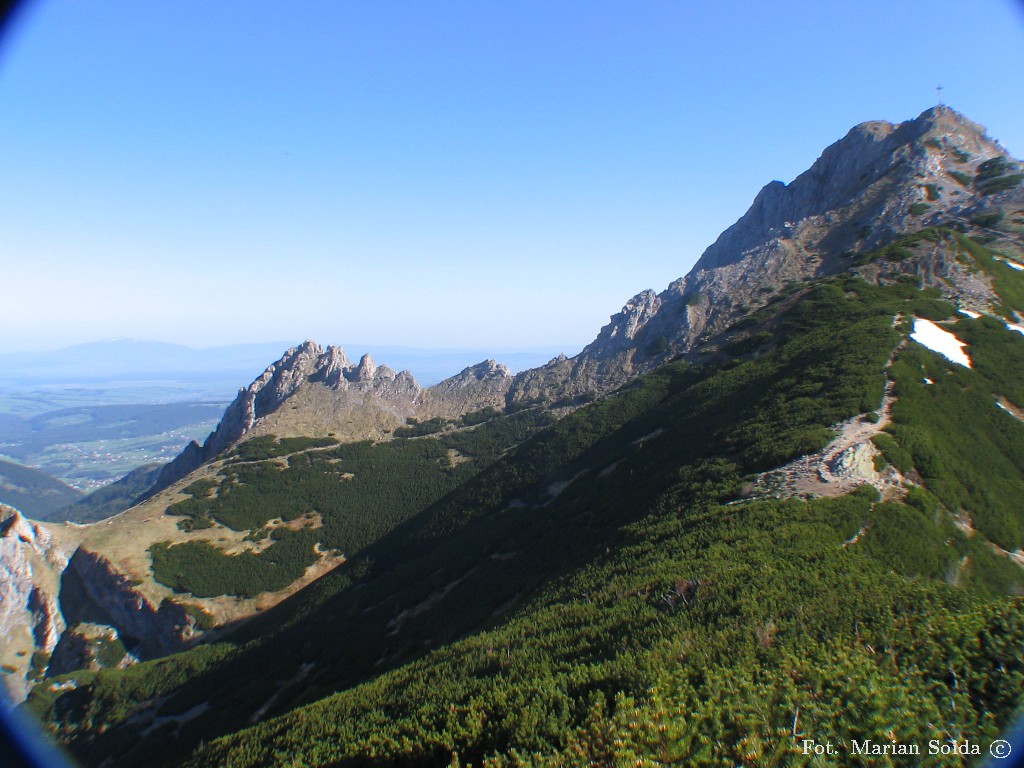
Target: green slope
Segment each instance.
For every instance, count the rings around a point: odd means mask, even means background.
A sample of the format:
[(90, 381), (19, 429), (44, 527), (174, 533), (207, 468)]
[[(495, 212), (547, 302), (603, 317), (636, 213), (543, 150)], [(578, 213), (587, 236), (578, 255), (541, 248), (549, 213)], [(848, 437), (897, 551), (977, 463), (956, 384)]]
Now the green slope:
[[(911, 343), (894, 363), (899, 398), (887, 456), (910, 464), (927, 485), (901, 502), (881, 502), (870, 488), (831, 501), (744, 501), (741, 492), (750, 475), (825, 445), (831, 423), (877, 407), (883, 393), (882, 369), (913, 316), (952, 317), (953, 308), (903, 283), (883, 289), (845, 275), (821, 281), (760, 311), (756, 325), (737, 330), (715, 365), (672, 364), (534, 434), (425, 508), (366, 539), (348, 563), (216, 644), (128, 670), (75, 674), (77, 690), (38, 689), (29, 703), (88, 764), (234, 766), (409, 764), (446, 765), (456, 759), (522, 764), (667, 763), (694, 765), (809, 763), (795, 748), (794, 733), (829, 738), (991, 736), (1021, 704), (1023, 622), (1020, 602), (1002, 597), (1024, 590), (1024, 572), (985, 541), (1012, 547), (1018, 540), (1024, 480), (1024, 425), (997, 407), (996, 396), (1012, 398), (1024, 338), (991, 321), (960, 322), (978, 365), (968, 372)], [(466, 453), (475, 430), (429, 438)], [(966, 505), (979, 531), (971, 538), (952, 523)], [(200, 500), (198, 516), (219, 514)], [(921, 365), (938, 384), (924, 384)]]
[(81, 523), (89, 523), (105, 519), (124, 511), (131, 507), (155, 482), (164, 464), (146, 464), (132, 470), (122, 478), (96, 490), (60, 511), (58, 519)]
[(84, 496), (83, 492), (69, 486), (40, 470), (0, 459), (0, 502), (15, 507), (29, 517), (40, 520), (64, 520), (58, 512)]

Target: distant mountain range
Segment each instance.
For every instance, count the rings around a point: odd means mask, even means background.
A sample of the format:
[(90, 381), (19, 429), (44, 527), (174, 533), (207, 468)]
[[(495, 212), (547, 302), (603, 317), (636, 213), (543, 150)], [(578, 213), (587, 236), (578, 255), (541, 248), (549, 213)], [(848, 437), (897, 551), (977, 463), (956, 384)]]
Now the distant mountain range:
[[(74, 384), (94, 384), (114, 381), (129, 382), (186, 380), (209, 385), (213, 381), (228, 382), (220, 396), (230, 398), (238, 388), (238, 382), (250, 380), (266, 367), (267, 360), (276, 359), (284, 349), (294, 345), (284, 342), (233, 345), (199, 349), (175, 344), (127, 339), (116, 339), (75, 345), (52, 351), (35, 351), (0, 354), (0, 388), (22, 388)], [(433, 384), (486, 357), (502, 357), (514, 371), (538, 365), (567, 350), (557, 348), (524, 350), (427, 349), (396, 346), (373, 347), (373, 353), (399, 370), (409, 369), (422, 383)], [(366, 348), (350, 344), (349, 349)], [(199, 399), (210, 396), (205, 390)]]

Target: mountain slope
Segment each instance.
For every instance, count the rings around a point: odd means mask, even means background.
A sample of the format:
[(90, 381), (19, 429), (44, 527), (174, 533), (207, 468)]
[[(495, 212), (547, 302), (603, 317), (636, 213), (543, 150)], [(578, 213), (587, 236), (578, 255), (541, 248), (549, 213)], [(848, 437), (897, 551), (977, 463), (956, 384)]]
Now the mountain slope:
[[(922, 489), (898, 502), (860, 491), (832, 502), (764, 501), (719, 507), (721, 500), (743, 498), (743, 477), (824, 445), (832, 436), (827, 426), (879, 405), (884, 385), (882, 370), (908, 328), (893, 328), (893, 318), (925, 313), (953, 321), (953, 309), (906, 285), (878, 288), (851, 278), (827, 282), (765, 313), (763, 348), (730, 357), (733, 364), (674, 364), (562, 420), (310, 588), (241, 629), (230, 644), (197, 650), (177, 663), (195, 669), (185, 686), (163, 666), (77, 678), (78, 723), (103, 724), (106, 734), (91, 738), (65, 717), (66, 738), (92, 762), (112, 753), (125, 765), (165, 760), (172, 743), (132, 735), (156, 721), (125, 719), (143, 703), (125, 692), (171, 697), (153, 713), (164, 718), (206, 704), (203, 715), (175, 722), (174, 744), (193, 744), (279, 714), (280, 718), (211, 744), (187, 765), (276, 765), (283, 755), (317, 764), (373, 758), (436, 765), (456, 752), (476, 758), (513, 749), (550, 754), (586, 737), (586, 723), (633, 711), (653, 728), (657, 686), (671, 686), (671, 712), (713, 693), (721, 704), (688, 727), (734, 729), (745, 738), (774, 738), (771, 730), (750, 732), (717, 678), (692, 676), (709, 665), (739, 679), (793, 668), (842, 681), (857, 666), (851, 687), (869, 676), (890, 702), (911, 701), (923, 718), (938, 710), (949, 727), (972, 728), (993, 713), (1004, 723), (1013, 707), (987, 695), (967, 701), (947, 687), (935, 691), (927, 670), (936, 642), (923, 628), (963, 634), (962, 663), (982, 680), (981, 663), (1012, 663), (1012, 642), (1006, 640), (998, 657), (979, 657), (970, 639), (997, 620), (1020, 624), (1019, 608), (986, 597), (1024, 586), (1024, 571), (975, 535), (961, 534), (937, 495)], [(1024, 456), (1024, 427), (997, 407), (994, 381), (986, 376), (972, 383), (986, 398), (985, 418), (1006, 420), (993, 448), (1013, 462)], [(812, 682), (798, 682), (783, 693), (804, 710), (808, 729), (840, 718), (831, 698), (814, 703)], [(908, 347), (894, 361), (913, 368), (922, 356), (953, 395), (963, 387), (955, 365)], [(1024, 360), (1024, 338), (1004, 327), (972, 345), (975, 356), (1007, 343)], [(982, 482), (1001, 472), (980, 455), (961, 467)], [(868, 731), (870, 710), (841, 717), (846, 732)], [(1015, 465), (1003, 501), (1024, 493), (1024, 466)], [(889, 665), (898, 656), (920, 667), (919, 676), (894, 676)], [(1018, 547), (1015, 530), (995, 527), (1000, 548)], [(829, 694), (840, 702), (856, 690), (839, 687)], [(946, 409), (934, 434), (954, 426)], [(919, 615), (913, 625), (900, 618), (909, 610)], [(865, 648), (888, 649), (874, 659)]]
[[(824, 151), (812, 167), (788, 185), (773, 180), (759, 192), (749, 210), (705, 251), (689, 274), (658, 294), (649, 290), (636, 294), (579, 355), (518, 374), (510, 392), (510, 401), (550, 400), (591, 391), (605, 392), (679, 354), (689, 354), (778, 291), (798, 281), (846, 270), (853, 258), (937, 221), (965, 221), (979, 215), (995, 215), (1008, 200), (1019, 200), (1020, 164), (984, 133), (984, 129), (948, 107), (938, 106), (907, 122), (896, 125), (878, 121), (861, 124)], [(967, 290), (963, 285), (941, 284), (948, 296)]]
[[(290, 350), (238, 395), (226, 411), (217, 428), (201, 446), (193, 442), (162, 471), (151, 492), (162, 490), (231, 446), (260, 424), (257, 433), (278, 435), (340, 433), (347, 440), (379, 438), (399, 427), (410, 417), (460, 416), (471, 411), (502, 404), (512, 376), (507, 368), (490, 360), (472, 367), (428, 389), (422, 388), (408, 371), (397, 373), (386, 366), (377, 366), (368, 354), (352, 365), (340, 347), (322, 348), (314, 342), (310, 341)], [(293, 414), (279, 413), (284, 403), (294, 398), (292, 410), (300, 410), (298, 424)]]
[[(1024, 213), (1018, 166), (972, 124), (945, 108), (900, 126), (862, 125), (785, 190), (770, 186), (707, 260), (663, 295), (642, 295), (575, 360), (560, 359), (514, 380), (495, 365), (483, 365), (439, 389), (419, 390), (309, 343), (294, 350), (239, 397), (198, 456), (201, 468), (110, 526), (114, 536), (135, 536), (134, 572), (148, 573), (228, 621), (224, 593), (251, 611), (262, 593), (342, 550), (334, 569), (244, 622), (224, 625), (196, 648), (124, 670), (83, 669), (36, 685), (28, 703), (88, 765), (433, 765), (490, 759), (496, 764), (800, 764), (799, 735), (828, 734), (838, 739), (993, 737), (1022, 703), (1022, 606), (1024, 523), (1018, 506), (1024, 490), (1024, 269), (1020, 250)], [(338, 444), (361, 429), (390, 429), (388, 441)], [(943, 355), (935, 338), (964, 346), (969, 366)], [(784, 234), (772, 229), (777, 218), (800, 214)]]
[(17, 508), (35, 519), (44, 520), (52, 519), (55, 513), (82, 498), (84, 493), (67, 485), (39, 470), (0, 459), (0, 502)]
[(156, 481), (163, 465), (154, 463), (140, 466), (119, 479), (94, 491), (59, 511), (54, 518), (79, 523), (87, 523), (107, 519), (131, 507), (143, 498)]
[[(209, 462), (195, 443), (170, 466), (140, 469), (62, 513), (80, 520), (114, 504), (134, 507), (98, 525), (53, 525), (46, 529), (48, 555), (35, 566), (35, 576), (24, 573), (28, 546), (14, 540), (0, 567), (40, 584), (35, 600), (51, 605), (60, 622), (57, 645), (10, 644), (0, 649), (9, 688), (20, 700), (27, 679), (85, 665), (92, 668), (131, 663), (185, 647), (211, 628), (245, 619), (304, 586), (495, 459), (501, 451), (550, 419), (544, 414), (523, 414), (489, 425), (512, 377), (504, 366), (488, 360), (430, 388), (421, 388), (407, 372), (398, 374), (366, 357), (353, 366), (339, 348), (322, 349), (310, 342), (290, 351), (238, 396), (206, 443)], [(405, 449), (367, 443), (399, 429), (415, 414), (424, 420), (415, 428), (422, 432), (475, 428), (473, 444), (459, 452), (435, 439), (418, 441)], [(0, 635), (40, 621), (27, 590), (11, 594), (0, 617)], [(85, 614), (79, 581), (69, 564), (85, 566), (86, 577), (103, 585), (89, 594)], [(312, 432), (317, 438), (287, 437)]]

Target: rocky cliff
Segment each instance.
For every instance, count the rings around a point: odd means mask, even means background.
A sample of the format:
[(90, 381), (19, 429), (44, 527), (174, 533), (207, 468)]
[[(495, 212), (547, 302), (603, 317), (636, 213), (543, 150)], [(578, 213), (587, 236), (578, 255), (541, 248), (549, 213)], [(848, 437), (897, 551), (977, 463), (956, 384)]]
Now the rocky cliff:
[(451, 418), (486, 407), (503, 407), (507, 393), (513, 379), (511, 372), (505, 365), (490, 359), (465, 369), (458, 374), (431, 387), (424, 392), (423, 407), (425, 415)]
[[(49, 527), (27, 519), (16, 509), (0, 506), (0, 658), (5, 686), (12, 699), (21, 700), (32, 680), (84, 666), (112, 666), (163, 655), (183, 648), (198, 635), (194, 617), (179, 605), (166, 599), (156, 605), (106, 557), (78, 546), (69, 559), (65, 546), (57, 542)], [(67, 526), (57, 526), (67, 538)]]
[(54, 544), (52, 536), (46, 528), (23, 517), (20, 512), (10, 507), (0, 506), (0, 663), (3, 669), (3, 680), (10, 695), (17, 700), (23, 697), (27, 689), (27, 676), (31, 673), (34, 659), (39, 664), (39, 657), (32, 658), (37, 651), (47, 655), (53, 651), (65, 626), (57, 600), (57, 576), (68, 560)]
[[(409, 371), (397, 372), (385, 365), (377, 365), (367, 353), (353, 365), (342, 348), (329, 346), (325, 349), (311, 340), (289, 350), (240, 393), (226, 410), (221, 422), (201, 446), (194, 441), (163, 469), (146, 497), (166, 488), (250, 433), (297, 434), (333, 434), (342, 439), (378, 439), (411, 418), (453, 417), (489, 406), (502, 407), (513, 378), (508, 368), (490, 359), (426, 389), (420, 386)], [(288, 414), (280, 412), (285, 402), (291, 402), (300, 413)], [(261, 422), (264, 429), (252, 432)]]
[[(689, 274), (658, 294), (650, 290), (637, 293), (581, 353), (517, 375), (508, 395), (510, 402), (557, 398), (589, 392), (605, 392), (677, 355), (687, 354), (790, 283), (851, 268), (855, 256), (937, 223), (968, 222), (982, 212), (1018, 208), (1024, 200), (1019, 182), (1020, 166), (984, 129), (948, 107), (938, 106), (905, 123), (866, 122), (826, 149), (813, 166), (790, 183), (770, 182), (758, 193), (748, 211), (705, 251)], [(984, 301), (984, 287), (976, 285), (964, 271), (956, 269), (955, 253), (933, 257), (928, 268), (909, 261), (904, 270), (919, 269), (927, 283), (939, 285), (952, 299), (967, 294)]]
[(61, 575), (60, 586), (60, 606), (68, 625), (93, 624), (112, 628), (128, 650), (140, 658), (151, 658), (180, 650), (196, 635), (195, 620), (178, 605), (167, 600), (156, 606), (141, 592), (106, 557), (79, 547), (74, 553)]

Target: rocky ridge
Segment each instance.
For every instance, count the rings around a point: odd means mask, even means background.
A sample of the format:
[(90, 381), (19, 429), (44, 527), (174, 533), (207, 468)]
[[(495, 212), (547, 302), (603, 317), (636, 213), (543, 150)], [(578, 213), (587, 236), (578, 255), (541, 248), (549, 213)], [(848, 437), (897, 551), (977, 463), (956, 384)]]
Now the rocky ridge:
[[(129, 664), (181, 650), (201, 634), (193, 614), (181, 606), (166, 587), (152, 583), (147, 548), (155, 541), (178, 537), (208, 539), (217, 535), (207, 530), (182, 535), (162, 510), (182, 496), (175, 484), (244, 438), (266, 434), (283, 436), (333, 433), (342, 440), (381, 439), (411, 418), (452, 418), (486, 407), (503, 407), (512, 376), (507, 366), (488, 359), (430, 388), (421, 387), (408, 371), (397, 372), (365, 355), (353, 364), (340, 347), (326, 347), (308, 341), (288, 351), (238, 394), (203, 445), (194, 442), (160, 472), (157, 481), (130, 511), (94, 525), (42, 525), (27, 519), (16, 509), (3, 507), (0, 519), (0, 636), (3, 640), (0, 662), (7, 666), (5, 678), (12, 699), (23, 699), (32, 679), (77, 668)], [(269, 595), (260, 600), (228, 599), (225, 605), (208, 605), (222, 621), (243, 617), (278, 601), (283, 595)], [(299, 587), (337, 564), (337, 559), (326, 555), (299, 583)]]
[[(279, 413), (284, 403), (301, 394), (300, 400), (294, 403), (307, 414), (319, 412), (318, 423), (312, 428), (319, 433), (332, 432), (342, 440), (374, 439), (382, 437), (411, 418), (453, 417), (488, 406), (502, 407), (513, 378), (507, 367), (492, 360), (476, 364), (429, 388), (421, 387), (409, 371), (397, 372), (385, 365), (377, 365), (367, 353), (354, 365), (341, 347), (322, 347), (314, 341), (306, 341), (300, 346), (290, 349), (247, 387), (241, 390), (226, 410), (221, 422), (201, 446), (194, 441), (175, 459), (164, 467), (147, 497), (169, 486), (240, 440), (243, 436), (272, 433), (284, 436), (294, 430), (288, 416)], [(255, 429), (263, 421), (265, 429)]]
[[(690, 273), (657, 294), (649, 289), (632, 297), (580, 354), (570, 359), (557, 358), (544, 366), (517, 375), (509, 393), (509, 402), (556, 399), (588, 392), (604, 393), (676, 356), (689, 354), (789, 284), (850, 269), (856, 256), (939, 222), (966, 222), (981, 213), (1020, 208), (1024, 200), (1021, 186), (978, 188), (978, 181), (991, 172), (993, 163), (1005, 163), (1001, 178), (1012, 179), (1021, 166), (978, 125), (946, 106), (937, 106), (900, 125), (877, 121), (857, 125), (844, 138), (827, 148), (812, 167), (788, 184), (773, 180), (758, 193), (749, 210), (706, 249)], [(957, 264), (955, 249), (935, 251), (925, 260), (910, 260), (899, 268), (923, 279), (925, 285), (938, 285), (949, 298), (975, 304), (991, 299), (993, 292)], [(868, 279), (880, 279), (878, 267), (862, 270)]]
[[(694, 354), (741, 317), (758, 308), (788, 285), (854, 268), (855, 257), (936, 223), (966, 222), (980, 214), (1024, 207), (1024, 187), (1016, 185), (992, 194), (977, 186), (988, 164), (1005, 162), (1004, 178), (1020, 172), (1020, 165), (977, 124), (942, 104), (903, 124), (869, 121), (853, 128), (788, 185), (774, 180), (760, 190), (747, 212), (706, 249), (691, 271), (659, 293), (647, 289), (632, 297), (576, 357), (559, 356), (545, 365), (514, 375), (495, 361), (484, 361), (426, 390), (408, 373), (376, 365), (367, 354), (353, 365), (340, 347), (322, 348), (311, 340), (289, 351), (236, 397), (219, 425), (202, 446), (194, 442), (163, 470), (153, 490), (164, 489), (245, 436), (290, 430), (280, 406), (303, 393), (295, 406), (321, 415), (304, 429), (334, 433), (341, 439), (379, 439), (410, 418), (455, 417), (477, 408), (558, 401), (607, 392), (677, 356)], [(923, 259), (908, 259), (896, 271), (917, 275), (926, 286), (937, 285), (951, 299), (982, 309), (993, 296), (991, 288), (957, 261), (955, 246), (938, 246)], [(869, 280), (892, 279), (877, 264), (856, 269)]]

